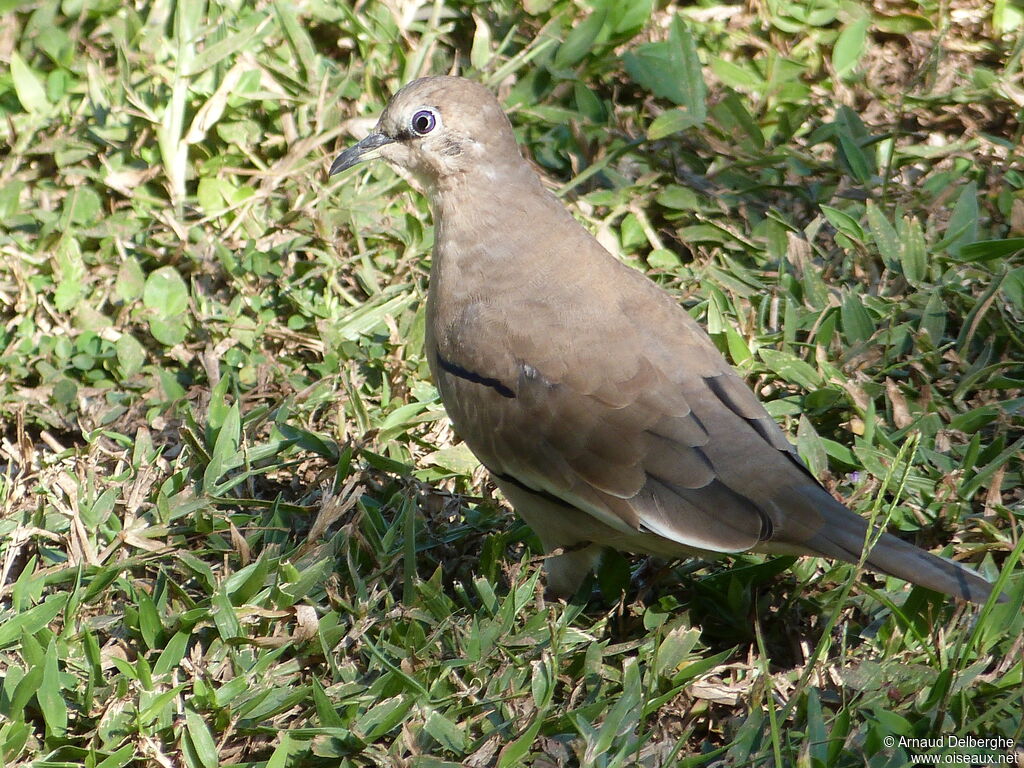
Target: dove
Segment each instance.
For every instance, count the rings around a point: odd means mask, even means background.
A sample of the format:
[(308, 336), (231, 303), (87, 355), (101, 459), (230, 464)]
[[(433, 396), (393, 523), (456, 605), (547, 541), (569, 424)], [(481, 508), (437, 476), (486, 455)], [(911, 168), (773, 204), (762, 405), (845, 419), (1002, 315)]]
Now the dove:
[[(783, 432), (695, 320), (662, 288), (609, 253), (545, 186), (518, 146), (509, 120), (491, 92), (473, 80), (448, 76), (417, 79), (395, 93), (370, 134), (336, 157), (329, 176), (376, 157), (405, 172), (427, 195), (434, 223), (434, 242), (427, 300), (425, 353), (441, 399), (456, 432), (490, 473), (499, 489), (551, 554), (545, 562), (548, 589), (559, 597), (575, 594), (606, 548), (665, 557), (712, 557), (741, 552), (819, 556), (857, 563), (874, 535), (865, 520), (836, 499), (813, 476)], [(985, 602), (993, 587), (974, 571), (881, 532), (867, 555), (865, 567), (971, 602)]]

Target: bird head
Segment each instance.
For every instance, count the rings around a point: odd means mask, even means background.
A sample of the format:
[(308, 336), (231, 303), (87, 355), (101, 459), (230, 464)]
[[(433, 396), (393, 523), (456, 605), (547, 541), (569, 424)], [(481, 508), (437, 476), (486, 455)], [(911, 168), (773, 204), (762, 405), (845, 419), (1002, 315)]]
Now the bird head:
[(468, 79), (444, 76), (418, 79), (405, 86), (392, 97), (371, 134), (343, 152), (333, 161), (329, 174), (334, 175), (368, 159), (379, 157), (401, 170), (407, 171), (429, 191), (453, 176), (471, 172), (497, 175), (494, 168), (511, 160), (522, 162), (511, 126), (495, 97), (484, 86)]

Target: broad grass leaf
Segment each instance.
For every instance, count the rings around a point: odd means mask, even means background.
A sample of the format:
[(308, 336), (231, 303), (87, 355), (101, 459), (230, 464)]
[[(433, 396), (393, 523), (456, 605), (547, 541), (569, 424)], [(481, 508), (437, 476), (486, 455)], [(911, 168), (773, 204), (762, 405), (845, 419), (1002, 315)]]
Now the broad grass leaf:
[(897, 269), (899, 264), (901, 243), (896, 229), (881, 210), (873, 202), (867, 201), (866, 211), (869, 228), (876, 246), (887, 268), (891, 270)]
[(36, 697), (46, 725), (47, 734), (56, 737), (63, 736), (67, 729), (68, 723), (68, 708), (63, 696), (57, 651), (56, 640), (52, 638), (47, 648), (39, 688), (36, 692)]
[(132, 743), (128, 743), (109, 755), (100, 762), (96, 764), (96, 768), (122, 768), (128, 765), (134, 761), (136, 757), (135, 745)]
[(684, 662), (690, 657), (700, 638), (701, 630), (695, 627), (677, 626), (668, 632), (658, 648), (657, 654), (656, 675), (672, 679), (679, 672)]
[(143, 295), (146, 278), (137, 260), (130, 255), (125, 257), (119, 266), (115, 286), (116, 295), (122, 301), (127, 303), (135, 301)]
[(281, 585), (280, 592), (276, 597), (276, 602), (280, 608), (288, 607), (305, 598), (323, 582), (332, 568), (331, 560), (324, 559), (307, 566), (293, 579), (289, 582)]
[(609, 12), (604, 4), (593, 10), (589, 16), (571, 30), (555, 54), (553, 64), (556, 69), (562, 69), (574, 66), (590, 53), (604, 26)]
[(45, 115), (51, 113), (52, 107), (46, 95), (46, 89), (42, 81), (36, 73), (25, 61), (17, 51), (13, 50), (10, 54), (10, 70), (15, 92), (21, 104), (27, 112)]
[(927, 261), (928, 255), (923, 230), (919, 221), (914, 216), (902, 220), (899, 225), (899, 262), (903, 275), (911, 285), (919, 286), (928, 274), (928, 266)]
[(600, 100), (595, 94), (585, 83), (577, 82), (573, 86), (574, 101), (577, 108), (587, 119), (595, 123), (604, 123), (607, 119), (607, 115), (604, 107)]
[(159, 317), (164, 319), (176, 317), (183, 314), (188, 306), (188, 289), (180, 274), (172, 266), (166, 266), (157, 269), (147, 277), (143, 291), (143, 304)]
[(840, 78), (844, 78), (854, 70), (866, 51), (867, 35), (870, 22), (870, 16), (864, 15), (852, 23), (843, 27), (836, 41), (832, 55), (833, 68)]
[(611, 603), (620, 599), (629, 590), (631, 573), (629, 560), (621, 553), (610, 549), (602, 558), (598, 566), (596, 573), (599, 589), (604, 599)]
[(678, 108), (671, 110), (665, 111), (652, 121), (647, 132), (647, 138), (652, 141), (656, 141), (674, 133), (680, 132), (703, 123), (703, 119), (683, 108)]
[(992, 25), (998, 33), (1005, 35), (1024, 28), (1024, 8), (1015, 0), (995, 0), (992, 16)]
[(801, 457), (807, 465), (813, 475), (820, 478), (827, 468), (827, 450), (820, 437), (814, 427), (805, 415), (801, 414), (798, 424), (797, 435), (797, 448)]
[[(177, 710), (172, 708), (173, 703), (180, 695), (182, 690), (186, 687), (184, 683), (158, 693), (142, 705), (137, 716), (140, 723), (147, 726), (155, 722), (159, 722), (162, 717), (166, 717), (171, 712), (177, 715)], [(129, 679), (135, 679), (133, 674)]]
[(932, 345), (937, 346), (941, 343), (945, 333), (947, 322), (947, 314), (949, 310), (939, 291), (931, 291), (928, 300), (922, 312), (918, 328), (929, 335)]
[(21, 196), (26, 187), (23, 181), (12, 179), (8, 179), (0, 189), (0, 220), (7, 220), (21, 211)]
[(216, 125), (223, 115), (227, 106), (229, 98), (237, 91), (237, 86), (247, 70), (247, 66), (241, 63), (236, 63), (222, 78), (215, 91), (200, 108), (193, 119), (183, 141), (188, 144), (196, 144), (202, 142), (211, 128)]
[(875, 333), (875, 325), (860, 296), (852, 292), (846, 292), (840, 307), (842, 330), (849, 343), (854, 344), (866, 341)]
[(606, 0), (605, 4), (609, 9), (608, 23), (615, 35), (632, 35), (639, 31), (649, 19), (654, 7), (654, 0), (630, 0), (630, 2), (621, 2), (617, 0)]
[(531, 15), (538, 15), (543, 13), (549, 9), (554, 4), (554, 0), (523, 0), (523, 7), (526, 12)]
[(841, 162), (846, 165), (852, 175), (860, 184), (867, 185), (871, 180), (875, 172), (874, 156), (865, 152), (863, 148), (870, 141), (871, 137), (859, 115), (844, 104), (837, 110), (835, 119), (831, 126), (834, 133)]
[(299, 14), (299, 7), (290, 3), (274, 2), (273, 7), (284, 31), (307, 78), (312, 81), (320, 79), (322, 66), (320, 57), (307, 29)]
[(152, 650), (161, 648), (163, 627), (158, 610), (152, 598), (142, 590), (137, 593), (139, 630), (147, 647)]
[[(186, 734), (191, 742), (192, 752), (191, 756), (186, 752), (186, 757), (193, 757), (204, 768), (217, 768), (220, 763), (218, 750), (214, 739), (204, 719), (190, 707), (185, 708), (185, 722)], [(194, 760), (186, 760), (195, 766)]]
[(166, 347), (173, 347), (183, 342), (188, 333), (188, 328), (185, 323), (166, 319), (159, 317), (151, 317), (149, 321), (150, 332), (154, 339)]
[(758, 94), (766, 90), (767, 84), (763, 77), (751, 67), (715, 56), (711, 58), (710, 67), (715, 76), (727, 86), (743, 92)]
[(724, 328), (724, 332), (730, 357), (734, 365), (741, 365), (747, 362), (752, 356), (751, 351), (745, 339), (735, 328), (731, 323), (727, 323)]
[(257, 561), (232, 574), (225, 582), (225, 587), (231, 598), (232, 604), (239, 606), (246, 603), (261, 590), (264, 588), (270, 568), (270, 560), (264, 552)]
[(960, 485), (958, 492), (961, 498), (970, 500), (977, 491), (988, 483), (997, 472), (1005, 468), (1008, 460), (1014, 456), (1019, 456), (1024, 444), (1024, 437), (1012, 444), (1001, 452)]
[(964, 247), (976, 241), (979, 213), (977, 183), (972, 180), (966, 184), (960, 193), (955, 204), (948, 223), (943, 241), (946, 250), (954, 257), (959, 257)]
[(806, 704), (807, 736), (806, 740), (808, 753), (810, 760), (810, 766), (825, 766), (830, 764), (827, 759), (829, 743), (828, 734), (828, 728), (825, 722), (821, 705), (817, 690), (811, 686), (807, 691)]
[(698, 123), (703, 123), (706, 118), (706, 86), (695, 44), (691, 34), (678, 15), (673, 20), (668, 41), (642, 44), (623, 54), (623, 62), (631, 78), (641, 86), (655, 95), (669, 100), (688, 111)]
[(480, 466), (480, 462), (464, 443), (458, 444), (432, 452), (422, 459), (424, 463), (433, 465), (459, 476), (468, 477)]
[(98, 220), (102, 206), (101, 198), (94, 188), (90, 186), (83, 186), (75, 189), (65, 207), (64, 219), (67, 224), (95, 225)]
[(750, 149), (754, 151), (760, 151), (764, 149), (765, 143), (763, 132), (745, 106), (742, 99), (735, 93), (729, 93), (713, 107), (712, 114), (720, 126), (742, 141)]
[(821, 442), (825, 449), (828, 457), (845, 465), (850, 468), (855, 468), (860, 465), (853, 451), (847, 446), (827, 438), (820, 438)]
[(486, 69), (490, 63), (493, 55), (491, 50), (492, 40), (492, 34), (489, 25), (479, 15), (473, 14), (475, 30), (470, 53), (470, 63), (477, 70), (482, 71)]
[(232, 378), (224, 375), (212, 389), (210, 400), (207, 408), (205, 429), (203, 431), (204, 437), (208, 443), (212, 443), (231, 412), (232, 402), (228, 396), (233, 385)]
[(827, 205), (823, 204), (819, 206), (828, 221), (840, 232), (847, 235), (852, 238), (861, 243), (865, 242), (865, 233), (857, 219), (844, 211)]
[(787, 381), (798, 385), (808, 390), (813, 389), (821, 385), (821, 376), (815, 368), (803, 360), (788, 352), (766, 348), (758, 349), (758, 355), (767, 366), (771, 370)]
[(294, 763), (290, 759), (292, 751), (300, 749), (301, 745), (294, 740), (288, 732), (284, 731), (278, 744), (269, 759), (266, 763), (265, 768), (287, 768)]
[(317, 716), (320, 723), (321, 727), (344, 729), (344, 722), (335, 709), (335, 705), (327, 694), (321, 682), (315, 678), (311, 680), (313, 700)]
[(499, 754), (496, 768), (516, 768), (524, 764), (523, 759), (529, 752), (544, 722), (544, 718), (538, 716), (522, 734), (503, 748)]
[(382, 293), (346, 314), (334, 319), (329, 330), (329, 335), (346, 340), (354, 340), (386, 324), (388, 317), (398, 316), (417, 300), (416, 295), (405, 286), (388, 287)]
[(161, 650), (152, 668), (153, 675), (158, 677), (171, 672), (179, 666), (192, 635), (185, 631), (178, 631), (167, 641)]
[(251, 49), (254, 41), (263, 30), (268, 28), (269, 13), (265, 10), (251, 11), (243, 18), (238, 20), (231, 33), (219, 40), (208, 44), (189, 61), (183, 73), (189, 77), (195, 77), (220, 62), (236, 55), (247, 48)]
[(126, 379), (138, 373), (146, 362), (146, 350), (132, 334), (126, 333), (119, 336), (114, 345), (119, 367), (118, 372), (121, 378)]
[(623, 662), (621, 694), (616, 698), (599, 729), (597, 739), (588, 745), (583, 763), (592, 766), (597, 757), (606, 754), (612, 747), (617, 737), (627, 729), (632, 730), (642, 702), (642, 690), (640, 674), (636, 658), (628, 657)]
[(900, 13), (892, 15), (873, 14), (872, 19), (874, 26), (881, 31), (892, 34), (905, 35), (916, 32), (929, 31), (935, 28), (934, 24), (931, 20), (924, 16), (908, 13)]
[(851, 174), (857, 182), (863, 185), (869, 184), (872, 173), (872, 163), (856, 141), (846, 133), (840, 133), (838, 137), (839, 141), (840, 156), (845, 162)]
[(1018, 267), (1007, 274), (1002, 286), (1002, 292), (1018, 313), (1024, 313), (1024, 267)]
[(352, 729), (369, 743), (377, 740), (402, 723), (415, 702), (411, 696), (399, 695), (381, 701), (377, 701), (358, 718)]
[(54, 303), (59, 310), (66, 312), (75, 308), (87, 290), (87, 269), (84, 262), (79, 242), (75, 237), (60, 237), (55, 250), (54, 257), (59, 273), (57, 288), (54, 294)]
[(241, 422), (238, 404), (236, 400), (229, 409), (223, 423), (219, 428), (209, 462), (203, 474), (203, 490), (208, 493), (214, 493), (218, 481), (229, 471), (240, 466), (244, 460), (239, 450), (241, 442)]
[(550, 658), (545, 655), (539, 660), (531, 662), (531, 692), (535, 705), (542, 710), (550, 704), (557, 686), (557, 680), (553, 674)]
[(427, 717), (424, 726), (427, 733), (446, 749), (461, 755), (466, 749), (466, 736), (463, 728), (434, 709)]
[(46, 626), (63, 610), (70, 596), (70, 593), (58, 593), (49, 596), (40, 604), (8, 618), (0, 624), (0, 648), (6, 647), (17, 641), (23, 632), (33, 635)]
[(963, 261), (982, 262), (999, 259), (1024, 251), (1024, 237), (1017, 237), (995, 240), (984, 240), (963, 245), (959, 250), (959, 259)]
[(226, 591), (222, 588), (218, 588), (214, 593), (211, 599), (210, 615), (222, 640), (227, 641), (243, 636), (242, 628), (237, 615)]
[(949, 428), (955, 430), (971, 434), (975, 433), (994, 421), (1003, 413), (1003, 407), (995, 405), (984, 405), (959, 414), (952, 418), (949, 422)]
[[(19, 713), (23, 713), (31, 698), (36, 695), (40, 688), (45, 668), (41, 665), (35, 665), (16, 683), (10, 697), (10, 702), (7, 710), (11, 718), (15, 719)], [(11, 670), (10, 666), (6, 671), (9, 675)]]

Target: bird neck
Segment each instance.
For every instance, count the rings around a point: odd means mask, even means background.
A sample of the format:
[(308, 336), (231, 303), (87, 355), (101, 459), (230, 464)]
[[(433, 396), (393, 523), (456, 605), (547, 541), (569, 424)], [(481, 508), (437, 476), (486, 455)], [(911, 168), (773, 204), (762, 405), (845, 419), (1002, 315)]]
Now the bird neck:
[(562, 205), (544, 187), (534, 170), (518, 156), (514, 160), (499, 165), (482, 163), (464, 172), (444, 177), (431, 190), (430, 199), (435, 225), (435, 242), (432, 278), (443, 279), (448, 268), (462, 280), (477, 274), (484, 280), (506, 270), (509, 254), (534, 252), (538, 232), (542, 233), (555, 221), (569, 216)]
[[(559, 200), (544, 187), (539, 177), (524, 160), (517, 165), (503, 170), (493, 180), (489, 174), (449, 179), (447, 185), (438, 185), (430, 196), (436, 228), (428, 298), (428, 324), (442, 328), (465, 321), (452, 315), (453, 307), (465, 311), (467, 307), (509, 303), (512, 296), (534, 296), (543, 284), (551, 295), (551, 285), (564, 282), (564, 275), (586, 276), (591, 261), (609, 257), (588, 235)], [(559, 285), (555, 292), (575, 290), (571, 285)]]

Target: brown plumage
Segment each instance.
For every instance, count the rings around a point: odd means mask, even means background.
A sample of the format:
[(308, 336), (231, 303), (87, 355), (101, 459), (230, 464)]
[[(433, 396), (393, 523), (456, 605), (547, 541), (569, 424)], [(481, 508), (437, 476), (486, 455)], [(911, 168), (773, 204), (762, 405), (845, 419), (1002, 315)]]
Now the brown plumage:
[[(375, 155), (412, 174), (429, 197), (435, 221), (435, 245), (428, 296), (426, 352), (444, 405), (456, 429), (522, 517), (535, 529), (546, 549), (572, 548), (547, 561), (549, 588), (562, 595), (574, 593), (604, 546), (665, 556), (752, 551), (821, 555), (857, 563), (867, 536), (867, 523), (831, 496), (808, 471), (781, 430), (687, 312), (650, 280), (616, 260), (570, 215), (521, 156), (508, 121), (495, 98), (481, 85), (461, 78), (435, 77), (413, 81), (393, 97), (372, 134), (336, 158), (331, 175)], [(974, 602), (985, 601), (992, 588), (970, 570), (883, 533), (866, 560), (869, 568)]]

